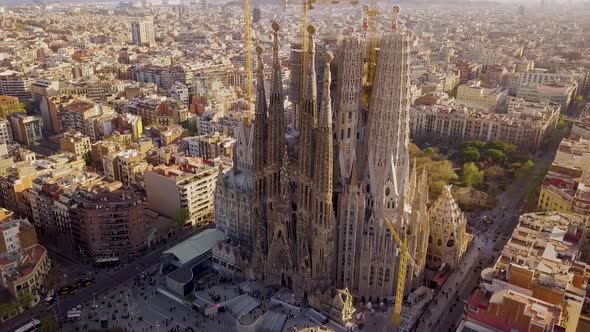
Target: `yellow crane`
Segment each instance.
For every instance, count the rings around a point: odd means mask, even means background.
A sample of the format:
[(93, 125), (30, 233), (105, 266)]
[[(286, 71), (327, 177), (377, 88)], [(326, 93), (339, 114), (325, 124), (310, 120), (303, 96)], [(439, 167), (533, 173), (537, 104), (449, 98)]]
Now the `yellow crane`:
[(353, 306), (353, 297), (348, 288), (343, 288), (345, 289), (337, 289), (337, 291), (339, 295), (343, 301), (342, 316), (342, 320), (343, 322), (348, 321), (353, 319), (353, 315), (356, 310)]
[(386, 219), (387, 226), (395, 241), (399, 244), (400, 256), (398, 268), (398, 278), (396, 290), (396, 296), (392, 321), (395, 326), (399, 326), (402, 319), (402, 308), (405, 289), (406, 274), (408, 265), (408, 261), (416, 267), (418, 267), (411, 256), (408, 249), (406, 236), (402, 239), (401, 239), (390, 219)]
[(252, 16), (251, 0), (244, 0), (244, 15), (245, 37), (246, 64), (246, 98), (249, 104), (252, 104), (254, 101), (253, 88), (254, 84), (253, 71), (253, 56), (252, 33)]
[(363, 88), (362, 101), (365, 106), (369, 105), (372, 88), (375, 76), (377, 61), (377, 50), (379, 43), (377, 36), (377, 17), (380, 13), (377, 0), (372, 0), (368, 2), (370, 3), (363, 6), (363, 11), (364, 15), (363, 22), (363, 30), (365, 31), (366, 45), (366, 53), (365, 76), (363, 80)]
[(344, 3), (353, 5), (357, 5), (359, 2), (359, 0), (350, 0), (346, 1), (332, 0), (306, 0), (302, 2), (292, 2), (285, 0), (284, 3), (286, 8), (288, 4), (302, 5), (302, 10), (301, 43), (301, 72), (302, 70), (301, 77), (300, 91), (303, 93), (305, 86), (305, 75), (302, 74), (306, 70), (305, 66), (307, 65), (308, 35), (313, 29), (308, 27), (310, 26), (309, 13), (312, 8), (313, 10), (315, 3), (326, 4), (339, 4)]

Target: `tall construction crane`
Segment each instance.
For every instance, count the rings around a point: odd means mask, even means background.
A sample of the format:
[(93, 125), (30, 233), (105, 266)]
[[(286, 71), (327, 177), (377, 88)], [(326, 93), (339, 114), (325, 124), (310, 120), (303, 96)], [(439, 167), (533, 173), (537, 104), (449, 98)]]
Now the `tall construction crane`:
[(408, 249), (406, 235), (402, 240), (396, 230), (391, 220), (386, 219), (387, 226), (395, 241), (399, 244), (400, 256), (398, 268), (398, 278), (396, 290), (396, 296), (392, 321), (397, 328), (400, 324), (402, 319), (402, 308), (405, 289), (406, 274), (408, 265), (408, 262), (418, 269), (418, 266), (413, 259)]
[[(292, 2), (284, 0), (285, 7), (289, 4), (294, 4), (302, 6), (302, 10), (301, 43), (301, 57), (302, 55), (301, 64), (301, 70), (304, 71), (307, 63), (307, 59), (308, 41), (309, 41), (308, 34), (314, 30), (307, 29), (310, 24), (309, 15), (310, 10), (313, 9), (316, 3), (323, 4), (344, 4), (357, 5), (359, 2), (359, 0), (347, 0), (343, 1), (337, 0), (305, 0), (302, 2)], [(304, 91), (305, 85), (305, 76), (302, 72), (301, 79), (300, 91)]]
[(244, 16), (245, 38), (246, 64), (246, 98), (250, 106), (254, 101), (254, 97), (253, 88), (254, 84), (253, 71), (253, 56), (252, 33), (252, 15), (251, 0), (244, 0)]
[(363, 81), (363, 88), (362, 101), (365, 106), (369, 105), (372, 87), (374, 81), (377, 63), (377, 51), (379, 40), (377, 37), (377, 17), (380, 13), (377, 0), (370, 0), (369, 3), (363, 6), (363, 29), (365, 33), (366, 43), (366, 54), (365, 75)]

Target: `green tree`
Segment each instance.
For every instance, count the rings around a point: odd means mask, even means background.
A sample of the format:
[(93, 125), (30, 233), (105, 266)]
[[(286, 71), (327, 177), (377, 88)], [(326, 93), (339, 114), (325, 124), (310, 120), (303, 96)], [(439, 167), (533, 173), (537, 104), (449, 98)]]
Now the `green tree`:
[(506, 177), (506, 171), (501, 167), (497, 166), (493, 166), (488, 168), (484, 170), (485, 178), (487, 179), (495, 182), (501, 180)]
[(411, 158), (417, 158), (423, 155), (423, 153), (418, 146), (413, 143), (408, 144), (408, 148), (409, 154)]
[(497, 149), (486, 149), (484, 153), (485, 156), (490, 159), (494, 162), (500, 164), (504, 163), (507, 159), (507, 157), (501, 150)]
[(480, 160), (481, 156), (480, 152), (474, 147), (469, 146), (464, 149), (461, 150), (459, 154), (461, 160), (465, 163), (472, 162), (476, 162)]
[(517, 151), (517, 146), (513, 144), (505, 142), (499, 141), (490, 141), (486, 143), (484, 148), (489, 150), (490, 149), (494, 149), (499, 150), (504, 153), (507, 154), (513, 153), (513, 152)]
[(190, 218), (190, 213), (188, 209), (184, 208), (181, 208), (177, 210), (173, 219), (178, 227), (182, 227), (183, 226), (187, 223)]
[(480, 170), (479, 169), (476, 164), (472, 162), (468, 162), (463, 165), (462, 170), (463, 181), (464, 185), (468, 187), (472, 187), (477, 186), (483, 183), (484, 177), (484, 171)]
[(88, 166), (92, 165), (93, 161), (91, 152), (89, 151), (83, 155), (84, 162), (85, 161), (86, 166)]
[(423, 152), (427, 155), (435, 155), (437, 153), (435, 149), (431, 147), (428, 147), (423, 150)]
[(484, 148), (486, 146), (487, 142), (481, 141), (467, 141), (460, 144), (459, 149), (459, 150), (463, 150), (469, 148), (469, 147), (474, 148), (478, 150), (480, 150)]
[(18, 297), (17, 302), (18, 300), (18, 305), (22, 308), (27, 308), (31, 306), (34, 300), (34, 296), (30, 293), (26, 293)]
[(59, 331), (59, 328), (58, 323), (54, 317), (47, 315), (45, 315), (41, 317), (40, 322), (41, 322), (40, 329), (41, 332), (55, 332)]
[(18, 309), (18, 306), (14, 303), (0, 303), (0, 318), (6, 318), (11, 316), (17, 313)]
[(522, 164), (522, 166), (515, 171), (515, 174), (517, 178), (522, 178), (525, 176), (530, 174), (534, 168), (535, 164), (530, 160), (529, 160)]
[(429, 196), (431, 200), (435, 199), (442, 193), (444, 186), (458, 179), (458, 177), (453, 168), (451, 164), (448, 160), (443, 160), (441, 161), (432, 161), (422, 165), (426, 168), (427, 176), (427, 180), (429, 188)]
[(7, 118), (10, 114), (17, 113), (26, 113), (26, 106), (24, 103), (20, 102), (18, 103), (17, 103), (15, 107), (9, 108), (0, 108), (0, 116), (3, 118)]

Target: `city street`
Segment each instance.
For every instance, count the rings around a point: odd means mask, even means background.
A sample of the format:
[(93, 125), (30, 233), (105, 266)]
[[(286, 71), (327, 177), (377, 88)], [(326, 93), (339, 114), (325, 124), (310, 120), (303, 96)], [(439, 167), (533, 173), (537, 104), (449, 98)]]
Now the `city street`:
[(553, 159), (554, 153), (546, 153), (537, 161), (533, 172), (524, 178), (516, 181), (502, 194), (498, 198), (498, 204), (495, 209), (481, 212), (495, 221), (490, 226), (474, 216), (468, 215), (469, 225), (474, 233), (474, 242), (466, 254), (462, 267), (452, 273), (423, 315), (416, 331), (423, 332), (433, 331), (432, 326), (436, 326), (436, 331), (455, 331), (457, 325), (462, 316), (464, 303), (478, 284), (481, 270), (492, 265), (508, 240), (518, 220), (525, 196), (539, 173), (544, 172)]
[(147, 270), (139, 276), (120, 285), (82, 304), (82, 310), (81, 319), (67, 322), (63, 330), (77, 330), (84, 331), (90, 329), (100, 329), (103, 321), (108, 321), (108, 327), (120, 327), (132, 331), (168, 331), (173, 328), (182, 331), (235, 331), (235, 319), (228, 313), (220, 313), (214, 317), (208, 318), (186, 306), (171, 300), (163, 294), (157, 292), (157, 267)]
[[(98, 270), (91, 274), (81, 275), (95, 278), (95, 282), (91, 285), (87, 287), (79, 289), (77, 293), (66, 297), (58, 298), (56, 302), (50, 306), (46, 306), (42, 303), (2, 324), (0, 331), (11, 331), (26, 323), (33, 318), (39, 318), (44, 312), (61, 318), (70, 309), (78, 305), (91, 300), (95, 297), (100, 298), (104, 294), (147, 270), (159, 264), (161, 253), (167, 249), (210, 226), (207, 225), (188, 230), (180, 237), (174, 241), (170, 242), (163, 246), (147, 253), (142, 257), (133, 262), (118, 268), (108, 270)], [(89, 269), (79, 269), (83, 272)]]

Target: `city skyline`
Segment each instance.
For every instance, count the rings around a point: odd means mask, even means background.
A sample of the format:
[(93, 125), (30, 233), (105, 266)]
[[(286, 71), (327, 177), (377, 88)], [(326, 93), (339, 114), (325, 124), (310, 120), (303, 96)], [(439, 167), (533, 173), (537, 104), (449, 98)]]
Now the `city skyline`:
[(373, 1), (243, 2), (214, 3), (206, 0), (180, 3), (154, 1), (109, 3), (54, 3), (0, 8), (0, 294), (0, 331), (143, 330), (206, 331), (491, 331), (530, 330), (582, 332), (590, 328), (590, 300), (585, 291), (590, 281), (590, 114), (590, 8), (579, 2), (491, 3), (454, 1), (398, 3)]

